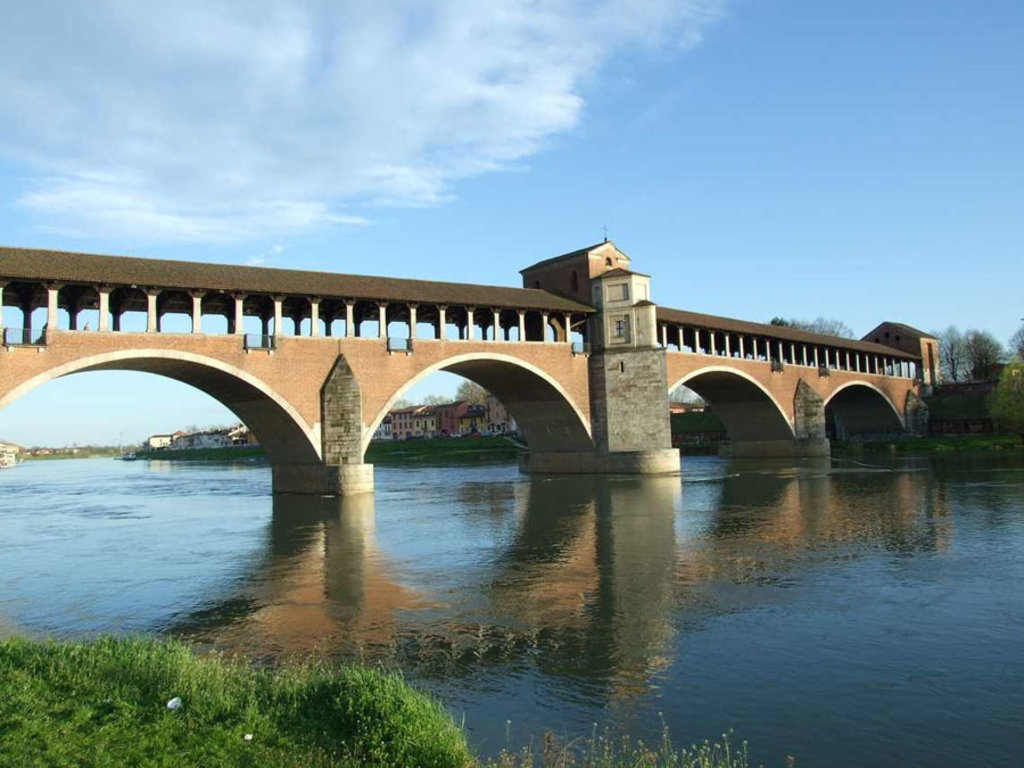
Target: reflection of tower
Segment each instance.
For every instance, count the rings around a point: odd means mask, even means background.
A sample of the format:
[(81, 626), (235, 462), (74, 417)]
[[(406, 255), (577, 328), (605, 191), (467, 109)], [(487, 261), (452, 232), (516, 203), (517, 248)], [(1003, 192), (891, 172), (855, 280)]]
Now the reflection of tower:
[(516, 624), (533, 629), (541, 639), (542, 652), (536, 656), (539, 667), (552, 674), (585, 676), (590, 682), (605, 680), (613, 693), (631, 693), (643, 687), (651, 671), (665, 666), (671, 635), (671, 615), (675, 558), (674, 515), (680, 504), (681, 486), (678, 478), (599, 478), (559, 477), (531, 481), (529, 500), (514, 541), (499, 563), (492, 590), (495, 611)]
[(652, 670), (668, 667), (672, 633), (672, 613), (676, 556), (674, 520), (681, 503), (681, 484), (676, 477), (610, 480), (598, 486), (598, 558), (600, 573), (596, 618), (608, 641), (608, 659), (613, 695), (640, 693)]

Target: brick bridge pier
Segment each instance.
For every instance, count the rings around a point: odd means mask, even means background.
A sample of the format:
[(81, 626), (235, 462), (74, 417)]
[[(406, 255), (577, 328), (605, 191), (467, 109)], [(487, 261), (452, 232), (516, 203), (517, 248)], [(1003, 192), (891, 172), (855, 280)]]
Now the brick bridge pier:
[(421, 379), (441, 369), (466, 377), (493, 393), (514, 417), (529, 448), (524, 470), (539, 473), (679, 474), (679, 455), (671, 446), (668, 416), (669, 391), (684, 383), (707, 400), (725, 422), (731, 439), (726, 450), (736, 456), (827, 456), (827, 429), (846, 435), (919, 430), (926, 415), (918, 392), (933, 382), (936, 340), (899, 323), (883, 323), (863, 340), (849, 340), (659, 307), (651, 301), (651, 277), (630, 270), (630, 259), (609, 241), (524, 268), (521, 288), (514, 288), (6, 248), (0, 248), (0, 407), (55, 378), (92, 370), (133, 370), (167, 376), (205, 391), (233, 411), (258, 436), (272, 466), (274, 492), (351, 494), (373, 490), (373, 468), (362, 460), (374, 431), (396, 401)]

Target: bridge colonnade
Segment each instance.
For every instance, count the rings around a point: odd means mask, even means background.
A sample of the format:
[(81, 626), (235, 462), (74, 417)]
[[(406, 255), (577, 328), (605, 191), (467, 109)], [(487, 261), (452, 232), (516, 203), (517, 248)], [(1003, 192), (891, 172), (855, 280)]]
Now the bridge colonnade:
[[(574, 343), (581, 352), (586, 342), (586, 315), (578, 312), (466, 304), (262, 294), (153, 287), (69, 284), (22, 281), (0, 283), (0, 305), (15, 306), (21, 313), (21, 328), (8, 328), (4, 344), (34, 343), (45, 330), (90, 330), (98, 332), (123, 332), (126, 312), (145, 313), (139, 331), (149, 333), (167, 332), (164, 319), (169, 315), (187, 316), (189, 333), (216, 333), (203, 323), (205, 317), (223, 317), (227, 334), (249, 337), (246, 343), (253, 347), (270, 347), (275, 337), (331, 337), (388, 339), (398, 348), (407, 348), (416, 340), (439, 340)], [(83, 312), (96, 322), (82, 323)], [(42, 318), (36, 317), (38, 309), (46, 309)], [(0, 331), (5, 327), (0, 313)]]
[(921, 375), (919, 362), (910, 356), (893, 351), (888, 353), (859, 349), (860, 342), (836, 337), (832, 343), (796, 341), (716, 328), (684, 325), (662, 320), (659, 324), (659, 336), (662, 348), (670, 352), (768, 363), (777, 369), (781, 366), (791, 365), (814, 369), (820, 376), (827, 376), (833, 371), (851, 372), (911, 379), (919, 379)]

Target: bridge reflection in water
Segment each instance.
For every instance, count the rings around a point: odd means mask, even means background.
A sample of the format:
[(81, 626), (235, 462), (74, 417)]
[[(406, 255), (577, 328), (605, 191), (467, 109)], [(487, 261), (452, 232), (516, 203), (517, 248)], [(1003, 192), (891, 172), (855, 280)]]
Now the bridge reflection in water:
[[(507, 482), (466, 482), (451, 490), (456, 498), (427, 502), (419, 489), (406, 487), (375, 501), (373, 494), (344, 498), (276, 497), (263, 558), (232, 597), (194, 612), (171, 630), (202, 645), (263, 656), (312, 654), (394, 664), (438, 685), (529, 667), (611, 705), (650, 692), (682, 651), (684, 636), (719, 616), (771, 604), (779, 596), (764, 587), (798, 582), (868, 549), (897, 553), (945, 551), (951, 544), (954, 532), (946, 486), (933, 481), (932, 474), (853, 467), (844, 470), (804, 463), (799, 466), (709, 462), (683, 486), (677, 478), (603, 478), (553, 477)], [(390, 513), (408, 503), (422, 507), (422, 517), (402, 513), (400, 525), (386, 524)]]

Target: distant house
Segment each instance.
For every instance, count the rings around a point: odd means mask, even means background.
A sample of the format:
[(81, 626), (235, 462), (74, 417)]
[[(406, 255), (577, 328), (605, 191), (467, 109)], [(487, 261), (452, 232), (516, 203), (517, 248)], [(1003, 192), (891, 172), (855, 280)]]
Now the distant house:
[(171, 446), (171, 450), (191, 450), (228, 447), (233, 444), (229, 435), (229, 430), (223, 429), (203, 432), (181, 434), (175, 438)]
[(377, 441), (393, 439), (393, 420), (390, 414), (387, 414), (382, 420), (380, 424), (375, 431), (372, 440)]
[(399, 440), (415, 438), (433, 437), (436, 432), (436, 420), (433, 406), (420, 405), (397, 409), (391, 411), (393, 439)]
[(245, 424), (240, 424), (228, 430), (228, 436), (233, 446), (248, 446), (259, 445), (259, 442), (255, 436)]
[(161, 450), (169, 448), (172, 444), (174, 440), (174, 435), (170, 434), (157, 434), (149, 437), (147, 441), (147, 447), (151, 450)]
[(471, 404), (467, 408), (464, 414), (459, 417), (459, 433), (465, 435), (480, 433), (487, 429), (487, 409), (486, 405), (480, 404)]
[(485, 401), (486, 412), (487, 432), (490, 434), (509, 434), (517, 432), (517, 424), (501, 402), (497, 398), (492, 395), (488, 394)]
[(465, 414), (470, 404), (460, 400), (451, 403), (434, 406), (436, 429), (437, 433), (442, 436), (447, 436), (459, 434), (459, 418)]
[(20, 447), (12, 444), (0, 443), (0, 467), (10, 467), (17, 463), (20, 451)]

